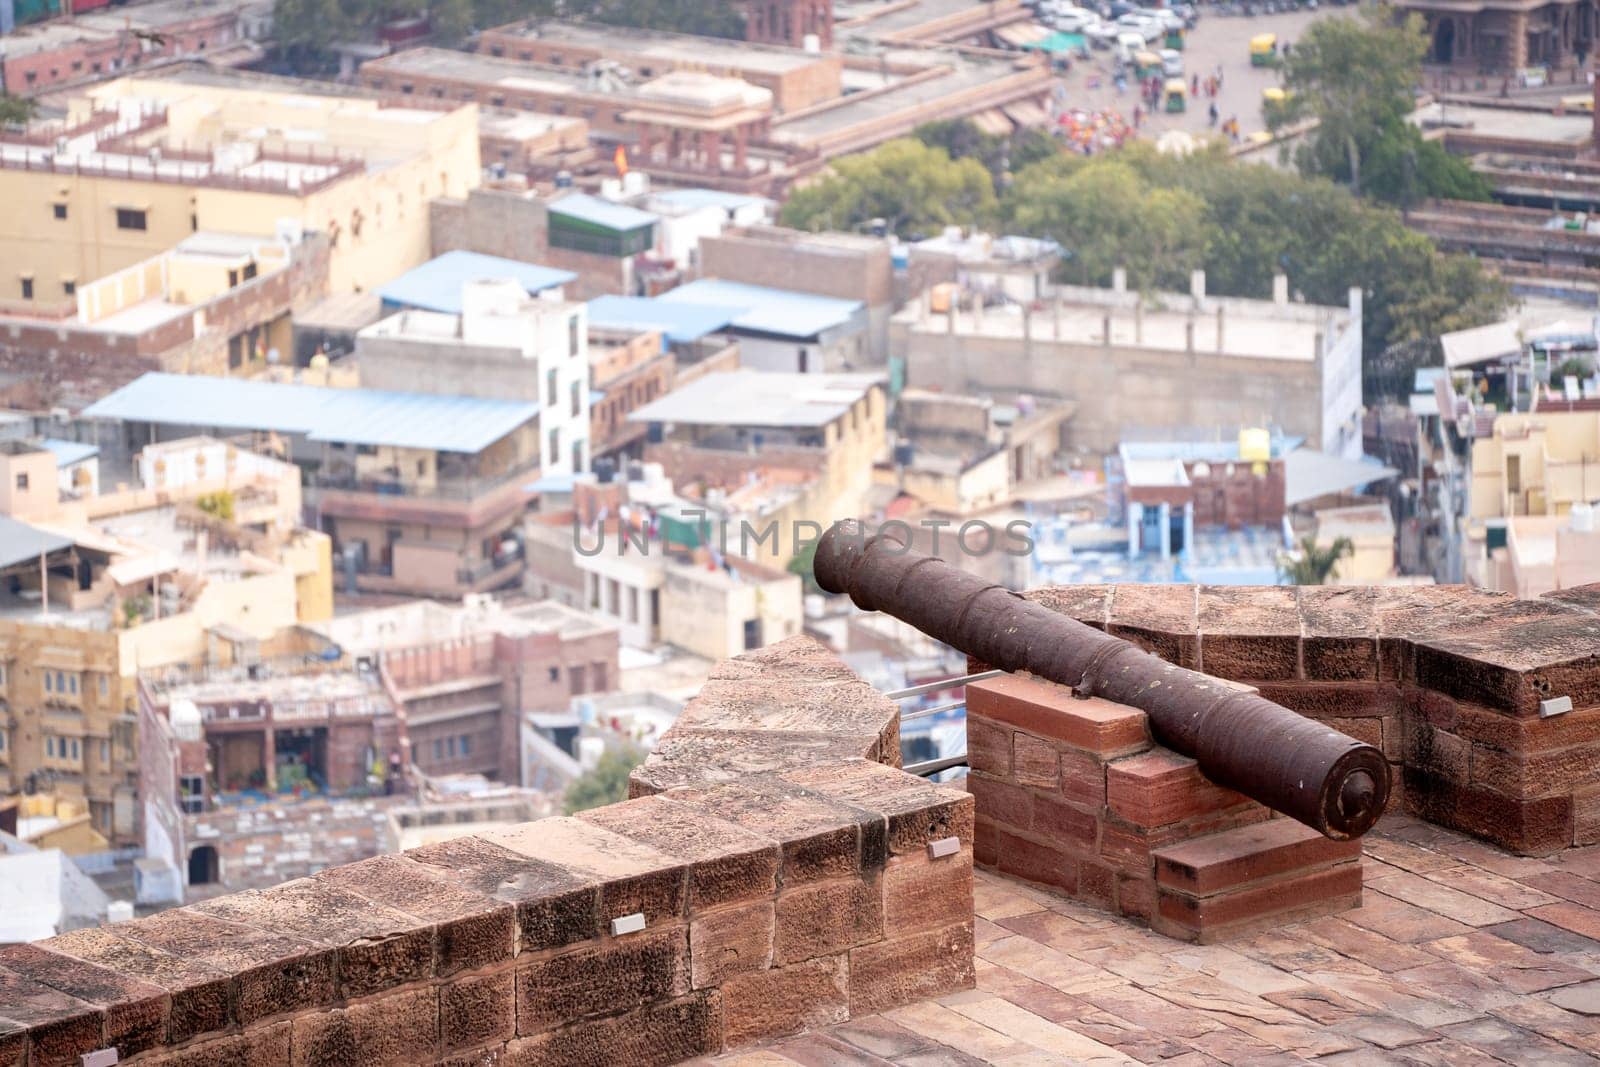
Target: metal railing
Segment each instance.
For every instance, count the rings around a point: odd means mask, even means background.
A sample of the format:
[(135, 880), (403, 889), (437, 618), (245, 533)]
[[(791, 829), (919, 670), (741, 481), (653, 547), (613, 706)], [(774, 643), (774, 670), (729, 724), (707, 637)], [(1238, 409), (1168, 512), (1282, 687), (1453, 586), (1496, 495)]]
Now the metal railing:
[[(897, 701), (962, 686), (1006, 673), (997, 669), (962, 675), (892, 691), (885, 694), (887, 698)], [(967, 765), (967, 752), (958, 755), (913, 763), (904, 766), (902, 770), (920, 777), (928, 777), (950, 769)], [(902, 713), (900, 719), (901, 723), (930, 717), (965, 707), (965, 697), (959, 700)]]

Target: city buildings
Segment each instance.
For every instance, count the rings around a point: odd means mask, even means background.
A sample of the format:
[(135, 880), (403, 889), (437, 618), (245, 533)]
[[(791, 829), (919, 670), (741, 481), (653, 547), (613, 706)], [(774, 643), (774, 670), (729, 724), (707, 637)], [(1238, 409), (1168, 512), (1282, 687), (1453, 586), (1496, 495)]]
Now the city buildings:
[[(556, 440), (560, 454), (549, 454), (538, 430), (539, 404), (527, 402), (150, 373), (85, 409), (84, 416), (118, 425), (102, 432), (132, 448), (200, 429), (245, 436), (256, 448), (305, 465), (307, 511), (331, 538), (338, 556), (338, 584), (342, 591), (454, 596), (516, 584), (522, 572), (522, 550), (515, 533), (527, 499), (526, 485), (538, 478), (542, 462), (564, 470), (571, 461), (570, 443)], [(586, 416), (576, 423), (587, 432)]]
[[(572, 299), (587, 299), (604, 294), (636, 294), (644, 291), (652, 276), (657, 216), (630, 206), (574, 191), (553, 199), (542, 198), (530, 192), (498, 189), (480, 189), (463, 198), (437, 198), (430, 207), (432, 243), (435, 254), (461, 249), (576, 273), (577, 278), (564, 284), (563, 293)], [(644, 190), (643, 173), (633, 172), (629, 184)]]
[(343, 615), (314, 627), (357, 663), (365, 663), (383, 678), (386, 690), (403, 710), (412, 763), (425, 775), (480, 774), (510, 785), (525, 784), (518, 756), (520, 724), (532, 714), (558, 743), (570, 749), (577, 722), (568, 718), (570, 697), (612, 691), (618, 684), (618, 628), (600, 617), (548, 600), (508, 607), (489, 598), (473, 596), (457, 606), (421, 601)]
[(327, 286), (335, 294), (374, 287), (431, 255), (428, 201), (437, 196), (461, 196), (479, 183), (476, 111), (468, 105), (444, 109), (397, 106), (306, 81), (228, 75), (193, 67), (180, 67), (149, 77), (127, 77), (89, 88), (72, 99), (66, 120), (0, 134), (0, 196), (11, 207), (0, 221), (0, 281), (9, 307), (56, 308), (68, 282), (87, 284), (167, 252), (200, 230), (270, 239), (286, 232), (318, 231), (329, 239)]
[(876, 366), (884, 365), (888, 351), (888, 322), (896, 306), (892, 259), (888, 242), (880, 238), (836, 232), (810, 233), (778, 226), (744, 225), (699, 240), (699, 270), (704, 277), (727, 279), (767, 288), (799, 292), (863, 304), (866, 313), (868, 346), (864, 354)]
[[(14, 10), (14, 0), (0, 5), (0, 90), (15, 96), (30, 96), (59, 86), (97, 81), (105, 77), (183, 58), (225, 66), (242, 65), (262, 58), (261, 42), (271, 33), (272, 4), (229, 0), (161, 0), (118, 7), (118, 11), (100, 10), (106, 3), (69, 4), (74, 17), (14, 28), (5, 17)], [(62, 13), (55, 0), (32, 6)]]
[(9, 390), (14, 403), (37, 407), (64, 406), (79, 408), (149, 371), (249, 375), (292, 360), (292, 315), (326, 295), (331, 248), (326, 238), (287, 227), (276, 238), (201, 232), (182, 238), (170, 249), (99, 278), (55, 278), (30, 271), (20, 276), (18, 292), (28, 299), (0, 301), (0, 357), (27, 380)]
[[(458, 306), (459, 312), (404, 310), (360, 331), (355, 350), (362, 385), (368, 389), (503, 401), (521, 401), (539, 406), (534, 427), (540, 449), (539, 473), (557, 475), (586, 470), (590, 461), (590, 366), (585, 305), (527, 296), (525, 282), (491, 275), (460, 283), (453, 272), (421, 296), (437, 307)], [(386, 289), (388, 302), (398, 290)]]
[(838, 97), (842, 93), (841, 72), (845, 63), (841, 56), (806, 50), (636, 29), (623, 26), (601, 26), (542, 18), (484, 30), (478, 37), (478, 52), (548, 67), (586, 68), (599, 61), (615, 62), (646, 80), (671, 71), (698, 71), (721, 77), (740, 79), (768, 91), (778, 112), (800, 110)]
[(332, 613), (331, 564), (328, 538), (299, 527), (301, 500), (298, 468), (198, 438), (148, 449), (137, 457), (138, 482), (97, 495), (60, 493), (55, 454), (43, 448), (8, 441), (0, 460), (0, 477), (9, 490), (0, 502), (14, 518), (4, 518), (4, 593), (0, 595), (0, 673), (6, 697), (0, 724), (0, 792), (47, 792), (88, 802), (88, 830), (104, 847), (137, 839), (135, 690), (138, 671), (204, 663)]
[(1538, 0), (1491, 0), (1483, 5), (1465, 9), (1446, 0), (1399, 0), (1396, 11), (1420, 15), (1430, 42), (1427, 62), (1474, 73), (1513, 78), (1526, 68), (1562, 69), (1581, 62), (1581, 56), (1600, 31), (1594, 6), (1589, 3), (1545, 3)]
[[(793, 468), (808, 472), (818, 481), (809, 506), (792, 517), (828, 525), (840, 516), (860, 515), (872, 480), (872, 465), (886, 455), (886, 394), (880, 374), (795, 374), (743, 369), (706, 375), (634, 411), (628, 419), (650, 426), (644, 458), (661, 465), (672, 486), (742, 480), (750, 470), (763, 466)], [(728, 403), (728, 397), (739, 397), (737, 405)]]
[[(985, 308), (982, 297), (955, 294), (942, 314), (932, 310), (933, 292), (924, 293), (891, 320), (891, 354), (904, 361), (907, 385), (950, 392), (982, 392), (999, 397), (1047, 397), (1078, 404), (1069, 429), (1070, 445), (1102, 454), (1114, 450), (1127, 433), (1167, 432), (1214, 425), (1249, 426), (1272, 421), (1330, 455), (1353, 459), (1361, 455), (1361, 293), (1352, 288), (1347, 307), (1322, 307), (1289, 300), (1288, 279), (1277, 277), (1273, 301), (1213, 297), (1206, 293), (1203, 272), (1196, 272), (1190, 294), (1138, 294), (1115, 284), (1110, 290), (1062, 286), (1046, 304)], [(1075, 368), (1071, 376), (1059, 373), (1065, 364)]]
[(610, 329), (595, 326), (591, 320), (588, 333), (591, 384), (592, 390), (590, 440), (594, 458), (641, 454), (647, 427), (627, 418), (632, 411), (671, 391), (675, 380), (676, 358), (659, 330)]

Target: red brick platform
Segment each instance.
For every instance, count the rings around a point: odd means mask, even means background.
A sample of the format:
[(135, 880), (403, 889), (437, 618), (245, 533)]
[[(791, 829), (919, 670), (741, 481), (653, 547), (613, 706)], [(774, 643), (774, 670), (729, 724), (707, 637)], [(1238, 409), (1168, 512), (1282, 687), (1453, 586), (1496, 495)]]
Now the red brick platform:
[(969, 789), (977, 801), (975, 858), (980, 865), (1051, 888), (1079, 901), (1149, 922), (1157, 931), (1188, 941), (1213, 942), (1303, 918), (1358, 907), (1362, 896), (1358, 841), (1335, 842), (1201, 776), (1195, 761), (1152, 743), (1144, 712), (1096, 698), (1077, 699), (1069, 688), (1024, 676), (1004, 675), (967, 686)]

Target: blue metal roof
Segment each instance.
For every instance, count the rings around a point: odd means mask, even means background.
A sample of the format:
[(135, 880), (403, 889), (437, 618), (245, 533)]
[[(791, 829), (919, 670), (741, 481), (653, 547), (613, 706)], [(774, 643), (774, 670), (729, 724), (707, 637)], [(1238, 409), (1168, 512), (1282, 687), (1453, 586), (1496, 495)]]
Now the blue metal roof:
[(731, 212), (739, 208), (752, 205), (769, 203), (765, 198), (749, 195), (702, 188), (666, 190), (654, 195), (654, 199), (689, 209), (716, 206)]
[(348, 444), (410, 448), (475, 454), (538, 415), (538, 404), (491, 399), (276, 383), (198, 375), (149, 373), (87, 407), (83, 414), (96, 418), (236, 430), (261, 430), (306, 436), (309, 440)]
[(525, 262), (460, 250), (445, 253), (396, 278), (379, 289), (379, 295), (384, 302), (398, 306), (459, 315), (462, 309), (462, 288), (466, 283), (488, 279), (515, 279), (530, 295), (571, 282), (578, 276), (572, 272)]
[(97, 456), (100, 450), (96, 445), (58, 439), (47, 439), (40, 442), (44, 449), (54, 454), (58, 467), (66, 467)]
[(588, 302), (588, 322), (591, 327), (644, 330), (659, 330), (671, 343), (687, 343), (724, 329), (748, 309), (744, 306), (723, 307), (712, 305), (682, 304), (667, 304), (656, 298), (605, 295)]
[(582, 193), (573, 193), (551, 203), (548, 208), (549, 214), (559, 214), (617, 231), (625, 232), (656, 224), (658, 216), (635, 208)]
[(655, 299), (666, 304), (746, 308), (732, 323), (736, 329), (793, 338), (808, 338), (849, 322), (865, 307), (861, 301), (844, 300), (717, 279), (706, 278), (670, 290)]

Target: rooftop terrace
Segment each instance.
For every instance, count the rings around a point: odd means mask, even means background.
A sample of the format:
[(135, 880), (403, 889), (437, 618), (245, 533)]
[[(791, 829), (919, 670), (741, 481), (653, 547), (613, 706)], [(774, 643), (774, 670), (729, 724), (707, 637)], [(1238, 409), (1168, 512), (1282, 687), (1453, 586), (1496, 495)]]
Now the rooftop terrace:
[[(864, 1065), (1128, 1063), (1592, 1063), (1600, 1048), (1600, 821), (1592, 804), (1600, 707), (1596, 589), (1533, 602), (1460, 590), (1121, 588), (1038, 589), (1029, 598), (1211, 674), (1216, 706), (1251, 707), (1267, 696), (1330, 728), (1372, 738), (1402, 771), (1391, 812), (1365, 840), (1332, 841), (1217, 784), (1151, 737), (1157, 680), (1181, 675), (1118, 647), (1144, 711), (1111, 700), (1017, 674), (967, 679), (969, 792), (930, 784), (899, 769), (897, 708), (809, 638), (794, 638), (720, 664), (630, 784), (633, 800), (567, 817), (502, 828), (131, 921), (0, 950), (0, 1050), (54, 1065), (109, 1046), (137, 1064), (223, 1062)], [(1517, 808), (1531, 790), (1568, 789), (1566, 815)], [(1530, 858), (1466, 838), (1513, 831)], [(1571, 696), (1574, 710), (1540, 714), (1553, 693)], [(1241, 840), (1278, 844), (1240, 853)]]

